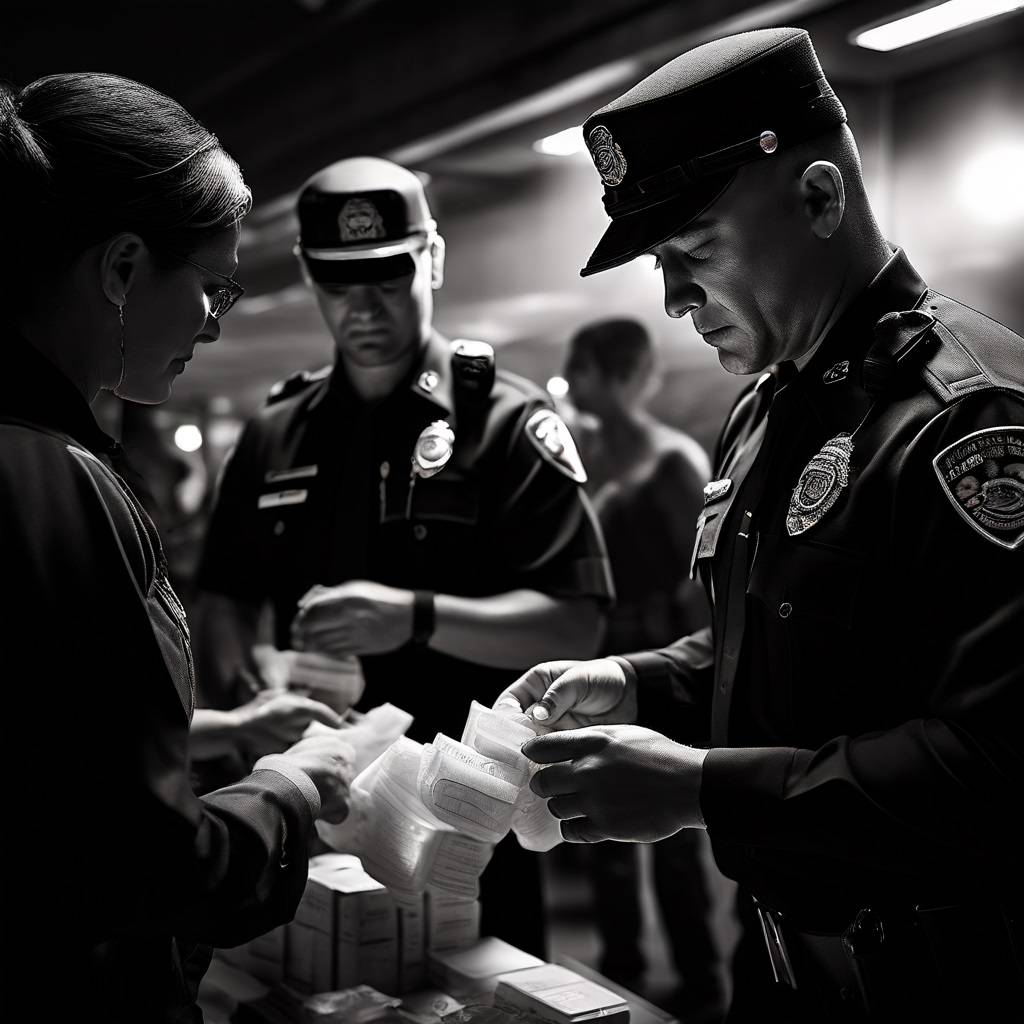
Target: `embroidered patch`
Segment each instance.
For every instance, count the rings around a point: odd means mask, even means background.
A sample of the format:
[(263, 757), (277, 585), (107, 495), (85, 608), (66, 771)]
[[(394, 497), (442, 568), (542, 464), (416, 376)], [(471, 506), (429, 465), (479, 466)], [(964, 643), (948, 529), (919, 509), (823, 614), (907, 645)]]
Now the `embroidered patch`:
[(615, 142), (611, 133), (604, 125), (598, 125), (593, 128), (587, 137), (587, 144), (596, 167), (604, 183), (611, 187), (618, 186), (625, 178), (627, 171), (627, 162), (621, 147)]
[(948, 499), (970, 526), (989, 541), (1012, 551), (1024, 543), (1024, 426), (1004, 426), (980, 430), (965, 436), (939, 453), (933, 460), (933, 467)]
[(383, 220), (379, 211), (372, 201), (364, 198), (354, 197), (345, 202), (338, 217), (340, 240), (345, 243), (382, 239), (386, 234)]
[(587, 476), (570, 431), (559, 415), (551, 409), (542, 408), (534, 412), (527, 422), (526, 431), (531, 442), (546, 461), (553, 465), (562, 473), (578, 483), (586, 483)]
[(816, 525), (833, 506), (849, 482), (849, 466), (854, 444), (849, 433), (841, 433), (825, 444), (820, 452), (814, 456), (804, 469), (793, 492), (786, 520), (786, 528), (789, 536), (796, 536)]

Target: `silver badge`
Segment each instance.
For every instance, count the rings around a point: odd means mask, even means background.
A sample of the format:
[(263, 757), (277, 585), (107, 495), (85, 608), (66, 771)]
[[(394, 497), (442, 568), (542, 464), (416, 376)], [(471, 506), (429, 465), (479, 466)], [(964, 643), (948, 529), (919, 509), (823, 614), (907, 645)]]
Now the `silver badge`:
[(614, 140), (610, 131), (603, 124), (593, 127), (587, 138), (587, 144), (596, 167), (604, 183), (612, 187), (618, 186), (625, 178), (627, 171), (627, 161), (621, 148)]
[(844, 360), (833, 364), (824, 374), (822, 378), (823, 383), (827, 384), (839, 382), (843, 380), (848, 376), (850, 369), (850, 360)]
[(383, 220), (380, 213), (373, 202), (365, 198), (354, 197), (346, 201), (338, 217), (339, 232), (341, 241), (347, 243), (376, 240), (385, 238), (386, 234)]
[(414, 476), (425, 478), (433, 477), (442, 470), (451, 458), (455, 437), (448, 423), (444, 421), (435, 421), (423, 430), (417, 439), (412, 458), (412, 471)]
[(732, 481), (729, 477), (711, 481), (704, 486), (703, 491), (703, 497), (705, 505), (718, 500), (728, 494), (732, 487)]
[(418, 385), (420, 389), (429, 393), (433, 391), (437, 386), (439, 382), (439, 377), (437, 373), (432, 370), (422, 372), (418, 380)]
[(831, 439), (803, 470), (792, 495), (786, 520), (786, 528), (789, 536), (796, 536), (815, 526), (834, 505), (849, 482), (849, 465), (854, 446), (851, 434), (843, 432)]

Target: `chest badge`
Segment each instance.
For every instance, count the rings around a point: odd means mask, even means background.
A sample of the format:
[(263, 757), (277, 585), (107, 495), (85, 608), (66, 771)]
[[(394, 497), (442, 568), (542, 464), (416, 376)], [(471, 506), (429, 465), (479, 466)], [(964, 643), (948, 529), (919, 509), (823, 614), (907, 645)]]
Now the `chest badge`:
[(705, 506), (722, 498), (728, 494), (732, 488), (732, 481), (729, 477), (720, 479), (713, 480), (706, 484), (703, 489), (703, 498)]
[(978, 430), (963, 437), (939, 453), (933, 460), (933, 467), (946, 494), (953, 506), (969, 525), (988, 541), (1011, 551), (1024, 544), (1024, 428), (1016, 424)]
[(433, 422), (422, 431), (417, 439), (412, 457), (412, 473), (414, 477), (431, 478), (440, 472), (450, 460), (453, 450), (455, 435), (447, 422), (439, 420)]
[(850, 371), (850, 360), (844, 360), (834, 364), (823, 374), (822, 381), (826, 384), (836, 383), (846, 379)]
[(849, 466), (853, 448), (852, 436), (848, 433), (840, 433), (825, 444), (819, 453), (814, 456), (804, 469), (792, 494), (786, 520), (786, 527), (789, 537), (799, 535), (817, 524), (833, 506), (849, 482)]

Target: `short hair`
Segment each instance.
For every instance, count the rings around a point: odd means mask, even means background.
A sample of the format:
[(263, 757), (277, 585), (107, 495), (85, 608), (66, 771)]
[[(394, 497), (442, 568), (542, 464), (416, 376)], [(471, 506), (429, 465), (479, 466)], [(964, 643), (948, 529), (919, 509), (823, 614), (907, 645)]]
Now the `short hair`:
[(570, 339), (567, 370), (586, 364), (593, 364), (605, 379), (627, 380), (644, 366), (645, 360), (649, 362), (653, 352), (651, 340), (647, 329), (634, 319), (614, 318), (598, 321), (584, 326)]
[(218, 139), (174, 100), (141, 83), (109, 74), (77, 73), (42, 77), (18, 91), (0, 82), (0, 201), (7, 228), (1, 253), (5, 286), (22, 266), (31, 271), (34, 258), (52, 265), (56, 259), (69, 261), (89, 246), (122, 231), (136, 232), (157, 255), (189, 255), (210, 236), (239, 221), (251, 209), (251, 194), (235, 161), (225, 152)]

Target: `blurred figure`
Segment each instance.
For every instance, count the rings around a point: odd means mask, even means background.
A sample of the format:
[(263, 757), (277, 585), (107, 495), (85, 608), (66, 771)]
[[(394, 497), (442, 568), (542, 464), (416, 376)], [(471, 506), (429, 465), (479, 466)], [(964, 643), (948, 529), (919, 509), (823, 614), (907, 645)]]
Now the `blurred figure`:
[[(489, 704), (523, 667), (566, 648), (584, 656), (595, 653), (610, 583), (602, 545), (580, 484), (585, 477), (571, 437), (540, 388), (495, 368), (494, 351), (482, 342), (449, 343), (432, 328), (433, 293), (443, 282), (444, 246), (417, 176), (386, 160), (361, 157), (335, 162), (312, 177), (300, 191), (298, 257), (336, 347), (335, 365), (291, 377), (273, 390), (266, 406), (247, 425), (222, 477), (202, 565), (205, 685), (226, 694), (241, 672), (261, 674), (252, 657), (261, 611), (269, 605), (280, 659), (291, 646), (338, 661), (359, 659), (366, 679), (365, 707), (391, 702), (415, 716), (410, 736), (429, 742), (439, 731), (459, 739), (473, 698)], [(544, 931), (538, 860), (510, 838), (500, 843), (482, 881), (483, 929), (531, 952), (543, 953)]]
[[(572, 337), (565, 372), (570, 399), (580, 415), (575, 426), (593, 500), (607, 547), (618, 600), (609, 614), (604, 655), (662, 646), (707, 624), (709, 615), (701, 587), (687, 578), (694, 525), (702, 505), (702, 488), (711, 473), (708, 456), (691, 437), (652, 417), (643, 407), (657, 388), (654, 353), (648, 332), (640, 323), (627, 319), (610, 319), (589, 324)], [(716, 946), (710, 928), (711, 899), (700, 855), (704, 837), (694, 830), (683, 830), (652, 846), (655, 890), (661, 918), (682, 985), (669, 1006), (688, 1022), (720, 1020), (724, 1013), (724, 996)], [(638, 849), (632, 844), (608, 842), (587, 849), (602, 947), (601, 973), (634, 988), (647, 968), (640, 943), (642, 926)]]

